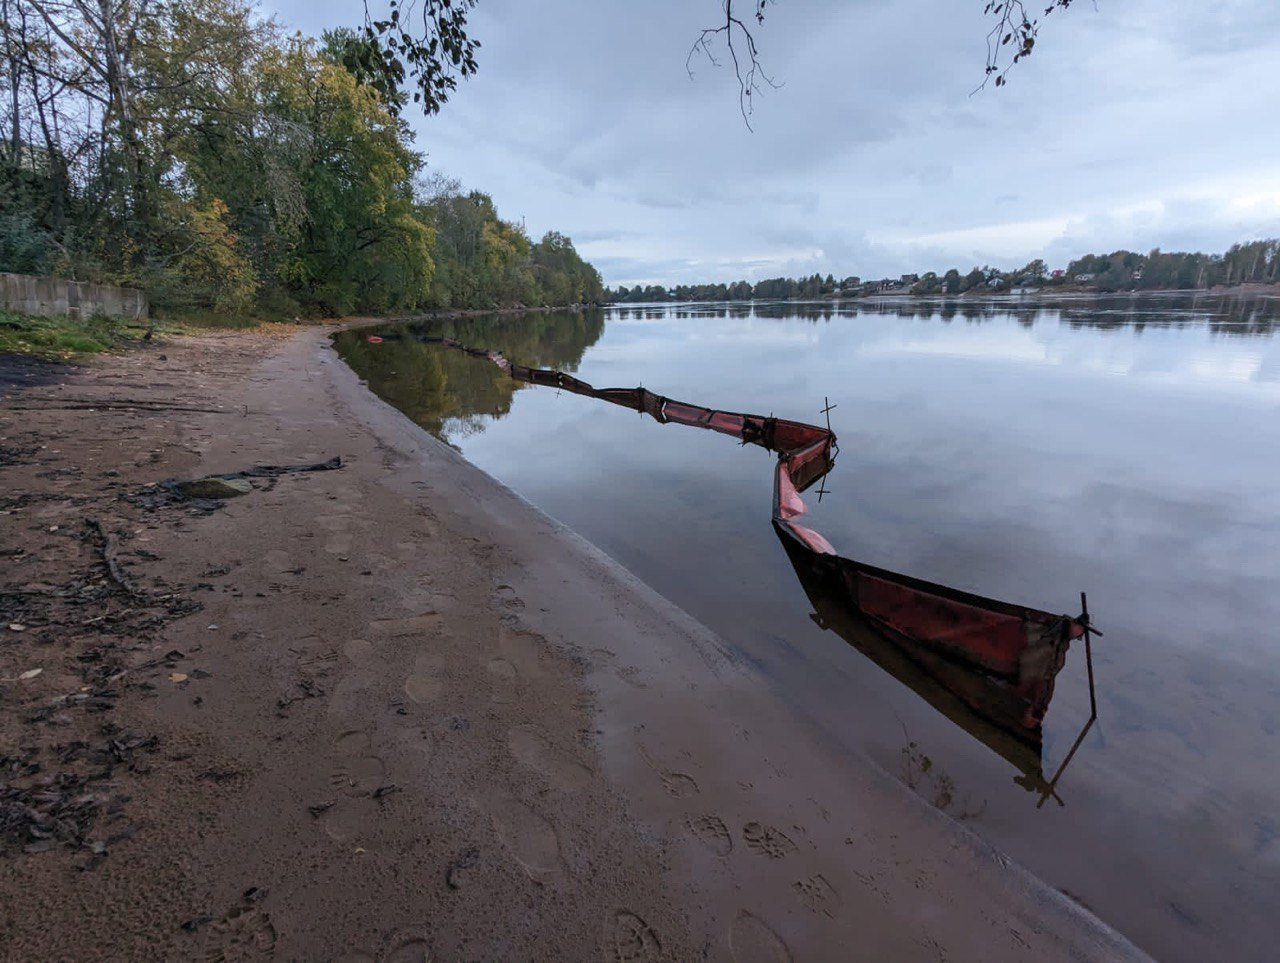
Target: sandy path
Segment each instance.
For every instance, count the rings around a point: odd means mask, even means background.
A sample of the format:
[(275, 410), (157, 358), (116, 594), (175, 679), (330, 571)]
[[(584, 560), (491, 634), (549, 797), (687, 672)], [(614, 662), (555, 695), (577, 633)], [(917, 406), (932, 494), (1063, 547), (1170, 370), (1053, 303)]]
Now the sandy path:
[[(30, 854), (20, 831), (0, 841), (0, 955), (14, 959), (638, 960), (880, 960), (1127, 959), (1139, 954), (1086, 913), (1024, 873), (867, 762), (837, 752), (780, 706), (749, 668), (735, 664), (721, 640), (366, 392), (330, 351), (323, 332), (311, 328), (277, 339), (240, 335), (183, 340), (155, 351), (102, 360), (56, 384), (7, 391), (0, 411), (3, 560), (4, 617), (25, 629), (1, 632), (0, 754), (9, 802), (68, 787), (91, 797), (80, 835)], [(254, 464), (317, 462), (339, 454), (342, 470), (282, 477), (208, 515), (131, 504), (117, 497), (167, 477), (240, 470)], [(99, 518), (139, 595), (109, 581), (83, 517)], [(125, 411), (100, 407), (105, 398), (155, 402)], [(184, 606), (164, 593), (204, 604), (181, 618)]]

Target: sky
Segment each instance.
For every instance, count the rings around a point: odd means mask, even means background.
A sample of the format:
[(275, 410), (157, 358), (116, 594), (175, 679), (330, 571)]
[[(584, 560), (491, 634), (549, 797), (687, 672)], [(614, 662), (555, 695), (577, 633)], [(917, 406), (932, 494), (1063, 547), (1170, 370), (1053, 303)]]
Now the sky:
[[(1280, 235), (1280, 133), (1274, 87), (1280, 55), (1280, 1), (1264, 0), (1085, 0), (1045, 18), (1034, 55), (1011, 71), (1007, 87), (979, 90), (986, 56), (985, 0), (777, 0), (756, 32), (762, 63), (779, 86), (758, 97), (748, 130), (738, 109), (737, 85), (730, 68), (687, 56), (701, 29), (720, 19), (721, 0), (481, 0), (471, 16), (472, 35), (480, 40), (479, 68), (435, 117), (409, 116), (429, 166), (493, 196), (503, 218), (523, 222), (534, 239), (552, 228), (568, 235), (611, 285), (699, 283), (813, 274), (875, 277), (989, 265), (1009, 269), (1042, 256), (1052, 269), (1083, 253), (1117, 250), (1224, 250), (1233, 242)], [(354, 0), (265, 0), (262, 11), (305, 33), (361, 22), (363, 10)]]

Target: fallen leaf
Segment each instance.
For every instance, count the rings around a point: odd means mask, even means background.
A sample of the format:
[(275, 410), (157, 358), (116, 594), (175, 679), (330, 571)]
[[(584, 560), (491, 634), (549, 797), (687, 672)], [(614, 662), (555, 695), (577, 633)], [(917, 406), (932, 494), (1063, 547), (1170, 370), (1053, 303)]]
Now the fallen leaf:
[(34, 668), (21, 673), (18, 677), (19, 680), (28, 680), (36, 677), (42, 673), (43, 669), (41, 668)]
[(186, 673), (174, 672), (169, 675), (170, 681), (174, 683), (181, 683), (188, 680), (188, 676)]
[(19, 623), (15, 622), (8, 624), (8, 630), (15, 632), (22, 632), (26, 630), (26, 626)]

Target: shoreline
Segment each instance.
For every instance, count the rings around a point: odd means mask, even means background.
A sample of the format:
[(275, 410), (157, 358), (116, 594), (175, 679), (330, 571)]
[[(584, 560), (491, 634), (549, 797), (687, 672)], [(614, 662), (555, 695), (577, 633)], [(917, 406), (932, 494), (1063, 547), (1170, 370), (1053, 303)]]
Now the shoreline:
[[(49, 775), (53, 744), (110, 723), (158, 737), (158, 752), (109, 776), (135, 833), (111, 845), (90, 871), (74, 871), (93, 845), (3, 854), (11, 862), (1, 949), (8, 955), (175, 957), (202, 952), (281, 958), (433, 958), (688, 959), (998, 959), (1144, 959), (1125, 939), (908, 791), (871, 762), (838, 749), (784, 706), (720, 639), (605, 556), (371, 394), (328, 346), (332, 331), (371, 320), (281, 333), (203, 336), (95, 361), (56, 384), (20, 390), (24, 423), (5, 417), (3, 445), (26, 451), (33, 431), (58, 441), (5, 468), (10, 488), (52, 494), (0, 517), (8, 544), (23, 546), (29, 584), (61, 584), (76, 563), (102, 575), (97, 548), (58, 536), (89, 510), (122, 538), (132, 582), (153, 598), (162, 580), (204, 608), (116, 642), (122, 672), (113, 709), (94, 718), (69, 708), (64, 726), (24, 721), (69, 688), (79, 642), (32, 620), (0, 656), (4, 745), (41, 743)], [(177, 507), (145, 511), (116, 498), (160, 479), (321, 460), (341, 454), (342, 470), (283, 477), (202, 516)], [(83, 410), (53, 407), (71, 397), (99, 405), (92, 421)], [(97, 500), (83, 489), (88, 469), (112, 497)], [(135, 605), (117, 594), (104, 602), (110, 616)], [(10, 682), (38, 661), (39, 677)]]
[(1127, 290), (1108, 292), (1076, 288), (1061, 289), (1044, 287), (1019, 293), (975, 289), (955, 294), (913, 294), (908, 291), (887, 291), (846, 297), (830, 295), (809, 299), (745, 299), (737, 301), (692, 301), (628, 302), (622, 301), (606, 302), (598, 306), (605, 308), (651, 307), (657, 305), (748, 305), (754, 303), (837, 305), (868, 303), (983, 301), (1003, 303), (1058, 301), (1074, 301), (1127, 298), (1133, 300), (1177, 297), (1190, 298), (1280, 298), (1280, 284), (1253, 283), (1226, 288)]

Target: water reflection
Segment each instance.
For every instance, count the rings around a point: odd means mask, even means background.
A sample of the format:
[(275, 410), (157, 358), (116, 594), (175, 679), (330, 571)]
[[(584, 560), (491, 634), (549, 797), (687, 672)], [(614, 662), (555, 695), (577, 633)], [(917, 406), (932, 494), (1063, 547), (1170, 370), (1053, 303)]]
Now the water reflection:
[[(493, 372), (467, 358), (412, 337), (397, 339), (396, 350), (381, 349), (368, 341), (367, 333), (346, 330), (335, 337), (335, 345), (349, 365), (373, 387), (377, 394), (436, 436), (452, 444), (482, 429), (485, 419), (506, 416), (519, 384), (508, 378), (494, 377)], [(586, 349), (597, 342), (605, 327), (603, 310), (539, 312), (521, 315), (486, 315), (418, 323), (407, 327), (413, 333), (429, 330), (435, 335), (454, 338), (462, 342), (490, 344), (537, 365), (575, 371)]]
[(1208, 325), (1222, 334), (1269, 337), (1280, 323), (1280, 295), (1234, 296), (1204, 293), (1130, 296), (1040, 296), (998, 299), (881, 297), (846, 301), (839, 300), (619, 306), (612, 309), (619, 320), (676, 320), (765, 318), (814, 322), (862, 316), (892, 317), (907, 320), (935, 320), (980, 323), (1011, 318), (1027, 328), (1037, 323), (1063, 323), (1075, 328), (1097, 328), (1102, 330), (1161, 328)]

